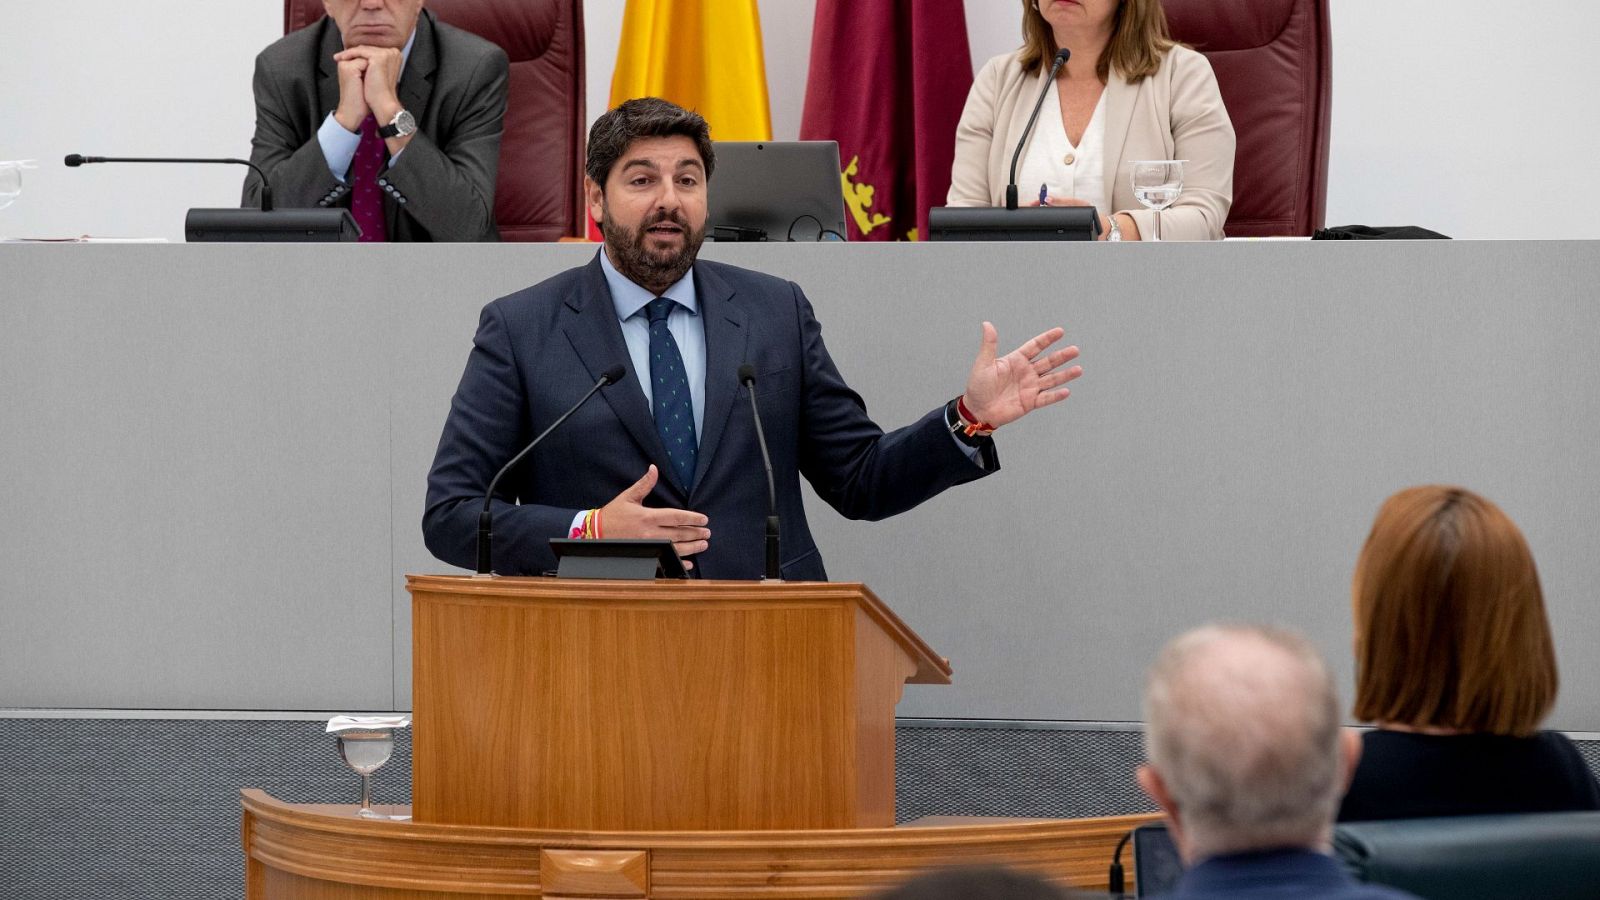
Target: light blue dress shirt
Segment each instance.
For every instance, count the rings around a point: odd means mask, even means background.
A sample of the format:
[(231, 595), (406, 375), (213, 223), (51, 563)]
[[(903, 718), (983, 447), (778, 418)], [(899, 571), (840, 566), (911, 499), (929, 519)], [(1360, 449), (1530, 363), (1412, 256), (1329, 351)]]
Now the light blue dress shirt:
[[(706, 366), (706, 346), (704, 326), (699, 310), (692, 271), (670, 287), (661, 295), (676, 301), (668, 318), (668, 328), (679, 349), (690, 389), (697, 442), (702, 438), (703, 430)], [(602, 269), (608, 285), (633, 368), (648, 405), (653, 409), (653, 396), (649, 360), (649, 323), (643, 308), (657, 296), (616, 271), (603, 247), (600, 254)]]
[[(353, 158), (360, 144), (360, 134), (347, 131), (335, 118), (331, 111), (317, 132), (318, 141), (330, 171), (339, 182), (345, 183)], [(402, 75), (415, 41), (416, 33), (415, 28), (402, 50)], [(401, 154), (396, 153), (390, 159), (391, 167)]]
[[(679, 348), (690, 389), (697, 442), (702, 438), (703, 429), (706, 364), (706, 347), (703, 321), (699, 314), (697, 294), (691, 271), (661, 295), (676, 301), (668, 317), (668, 328)], [(656, 296), (617, 271), (602, 246), (600, 253), (601, 264), (628, 351), (638, 388), (642, 390), (648, 406), (653, 409), (653, 397), (649, 360), (649, 324), (644, 309)], [(574, 532), (580, 528), (587, 511), (579, 511), (572, 520), (571, 528)]]

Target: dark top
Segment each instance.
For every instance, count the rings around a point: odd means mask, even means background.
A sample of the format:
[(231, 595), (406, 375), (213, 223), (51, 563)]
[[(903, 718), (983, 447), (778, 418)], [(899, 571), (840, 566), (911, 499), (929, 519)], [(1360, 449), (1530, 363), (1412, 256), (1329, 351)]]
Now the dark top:
[(1292, 898), (1308, 900), (1412, 900), (1413, 895), (1390, 888), (1358, 882), (1333, 857), (1305, 849), (1281, 849), (1268, 851), (1212, 857), (1201, 862), (1185, 872), (1174, 891), (1164, 896), (1176, 900), (1209, 900), (1213, 898), (1248, 898), (1255, 900), (1274, 898)]
[(1600, 809), (1600, 785), (1572, 743), (1560, 733), (1544, 732), (1525, 738), (1483, 734), (1427, 735), (1377, 729), (1364, 734), (1362, 756), (1338, 817), (1343, 822), (1451, 816), (1588, 810)]

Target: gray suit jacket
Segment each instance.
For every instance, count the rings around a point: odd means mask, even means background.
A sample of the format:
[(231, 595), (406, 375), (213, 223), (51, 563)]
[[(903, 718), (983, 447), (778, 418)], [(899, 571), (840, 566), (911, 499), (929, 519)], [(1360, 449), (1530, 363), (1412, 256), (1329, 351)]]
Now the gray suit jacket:
[[(495, 187), (508, 83), (508, 59), (499, 46), (438, 21), (426, 9), (418, 19), (415, 42), (398, 86), (400, 102), (418, 119), (418, 131), (394, 165), (381, 174), (389, 237), (394, 241), (497, 241), (493, 216)], [(257, 115), (250, 159), (268, 173), (276, 206), (287, 208), (350, 207), (350, 187), (331, 175), (315, 133), (338, 104), (339, 90), (334, 55), (344, 48), (336, 23), (327, 17), (280, 39), (257, 55), (253, 88)], [(259, 206), (260, 181), (252, 170), (244, 182), (243, 207)]]

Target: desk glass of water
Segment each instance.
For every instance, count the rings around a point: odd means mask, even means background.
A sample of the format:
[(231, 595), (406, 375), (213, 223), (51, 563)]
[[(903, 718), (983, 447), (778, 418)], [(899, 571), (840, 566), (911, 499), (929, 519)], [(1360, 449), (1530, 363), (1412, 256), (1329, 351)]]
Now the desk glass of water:
[(0, 161), (0, 211), (12, 205), (20, 195), (22, 188), (22, 169), (27, 168), (34, 168), (31, 161)]
[(1161, 241), (1160, 212), (1171, 206), (1181, 195), (1183, 187), (1183, 170), (1184, 160), (1159, 160), (1155, 161), (1136, 161), (1132, 164), (1131, 187), (1136, 200), (1144, 206), (1154, 211), (1154, 223), (1152, 241)]
[(393, 729), (376, 729), (368, 731), (347, 730), (337, 733), (337, 741), (340, 754), (348, 766), (362, 777), (361, 807), (358, 814), (367, 818), (390, 818), (371, 809), (371, 775), (390, 759), (393, 748)]

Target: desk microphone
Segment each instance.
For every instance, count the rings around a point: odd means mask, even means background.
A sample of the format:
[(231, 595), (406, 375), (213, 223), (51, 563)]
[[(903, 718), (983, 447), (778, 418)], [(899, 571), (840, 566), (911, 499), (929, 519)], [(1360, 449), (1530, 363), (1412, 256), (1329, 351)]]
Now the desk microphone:
[(595, 384), (578, 401), (528, 444), (498, 471), (489, 484), (479, 520), (477, 542), (477, 576), (484, 577), (492, 575), (491, 568), (492, 515), (491, 503), (497, 483), (546, 437), (573, 415), (603, 387), (620, 381), (626, 375), (626, 369), (621, 365), (614, 365), (603, 372)]
[(754, 393), (755, 379), (754, 367), (746, 362), (738, 369), (738, 377), (741, 384), (746, 387), (752, 409), (752, 414), (768, 487), (769, 508), (765, 532), (765, 580), (781, 581), (780, 562), (780, 521), (777, 511), (775, 485), (772, 466)]
[(264, 171), (259, 166), (246, 160), (231, 158), (147, 158), (135, 157), (129, 158), (86, 156), (78, 154), (69, 154), (64, 159), (64, 164), (68, 167), (79, 167), (85, 164), (114, 163), (166, 163), (189, 164), (239, 164), (252, 168), (261, 180), (261, 196), (260, 211), (265, 212), (272, 211), (272, 193)]
[(1055, 55), (1053, 64), (1046, 77), (1034, 108), (1015, 150), (1011, 164), (1009, 182), (1006, 189), (1006, 210), (1017, 210), (1019, 205), (1018, 196), (1017, 172), (1021, 154), (1039, 115), (1043, 103), (1059, 71), (1071, 57), (1071, 51), (1067, 48), (1061, 48)]

